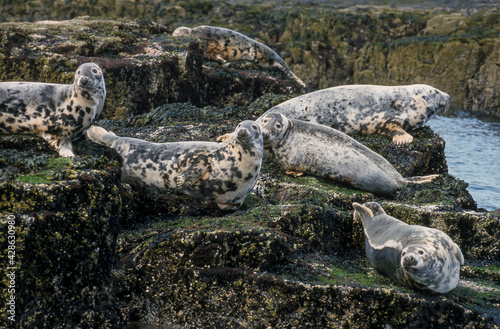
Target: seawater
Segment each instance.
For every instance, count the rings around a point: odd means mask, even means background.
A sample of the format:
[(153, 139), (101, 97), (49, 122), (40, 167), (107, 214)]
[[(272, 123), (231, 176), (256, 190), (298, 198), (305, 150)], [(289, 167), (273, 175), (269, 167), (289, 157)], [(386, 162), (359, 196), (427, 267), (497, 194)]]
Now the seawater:
[(449, 110), (445, 113), (437, 114), (430, 119), (427, 124), (446, 141), (445, 153), (450, 174), (469, 183), (468, 189), (478, 206), (489, 211), (500, 208), (500, 118), (495, 118), (490, 116), (455, 110)]

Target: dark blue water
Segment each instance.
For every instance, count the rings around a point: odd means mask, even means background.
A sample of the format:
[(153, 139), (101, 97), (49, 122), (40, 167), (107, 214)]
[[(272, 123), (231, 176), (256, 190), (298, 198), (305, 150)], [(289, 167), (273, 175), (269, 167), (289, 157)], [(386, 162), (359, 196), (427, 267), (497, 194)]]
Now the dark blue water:
[(490, 211), (500, 208), (500, 119), (467, 112), (450, 110), (446, 113), (442, 113), (432, 118), (427, 124), (446, 141), (445, 153), (450, 174), (469, 183), (469, 191), (479, 207)]

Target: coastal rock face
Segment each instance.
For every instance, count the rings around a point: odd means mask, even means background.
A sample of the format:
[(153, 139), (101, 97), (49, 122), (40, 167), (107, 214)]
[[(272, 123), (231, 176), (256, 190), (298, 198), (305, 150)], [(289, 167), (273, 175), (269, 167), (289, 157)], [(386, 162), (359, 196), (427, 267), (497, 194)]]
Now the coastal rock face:
[[(193, 80), (193, 70), (201, 70), (200, 46), (173, 42), (167, 39), (160, 42), (157, 38), (168, 31), (172, 32), (177, 26), (216, 25), (234, 29), (270, 46), (283, 57), (292, 70), (313, 90), (345, 84), (372, 84), (399, 85), (419, 83), (429, 84), (452, 95), (452, 107), (482, 112), (500, 117), (500, 102), (498, 32), (500, 25), (500, 12), (498, 7), (494, 7), (457, 13), (451, 10), (397, 9), (391, 7), (357, 6), (340, 9), (328, 7), (293, 5), (285, 0), (279, 6), (223, 3), (208, 0), (191, 2), (139, 0), (135, 2), (99, 0), (92, 5), (85, 1), (43, 3), (38, 0), (29, 0), (22, 5), (5, 4), (0, 15), (0, 21), (33, 21), (51, 19), (74, 19), (77, 14), (116, 18), (125, 16), (138, 19), (143, 38), (138, 44), (130, 44), (130, 22), (121, 21), (102, 42), (102, 31), (90, 32), (87, 28), (76, 34), (78, 55), (95, 57), (100, 65), (99, 57), (104, 53), (114, 54), (104, 66), (120, 67), (131, 58), (152, 57), (146, 49), (168, 53), (155, 66), (164, 79), (152, 80), (152, 68), (135, 62), (141, 69), (122, 68), (115, 80), (117, 88), (115, 99), (120, 103), (115, 117), (141, 113), (160, 105), (162, 101), (190, 101), (197, 105), (205, 104), (222, 105), (221, 95), (234, 94), (233, 102), (246, 105), (265, 91), (277, 93), (290, 92), (292, 85), (272, 86), (261, 76), (248, 76), (249, 72), (208, 69), (205, 73), (213, 79)], [(173, 69), (181, 58), (168, 58), (169, 51), (179, 47), (184, 49), (186, 65), (181, 81), (172, 81)], [(231, 90), (218, 89), (218, 94), (206, 89), (213, 83), (223, 84), (229, 74), (232, 79), (241, 79), (242, 85), (233, 85)], [(4, 33), (3, 39), (29, 50), (24, 40), (29, 34)], [(11, 73), (12, 77), (29, 77), (23, 73), (28, 68), (24, 67)], [(43, 33), (35, 34), (33, 38), (44, 38), (43, 28), (36, 28)], [(48, 37), (46, 45), (59, 42)], [(61, 69), (65, 72), (70, 72), (67, 62)], [(139, 79), (146, 81), (145, 85), (133, 84)], [(258, 94), (249, 95), (245, 85)], [(68, 51), (55, 51), (67, 57)], [(152, 24), (147, 20), (157, 22), (163, 25)], [(7, 70), (1, 72), (9, 72), (11, 65), (7, 65)], [(128, 91), (128, 84), (135, 86)]]
[[(283, 174), (269, 159), (264, 159), (259, 181), (239, 211), (227, 212), (176, 193), (160, 193), (153, 189), (134, 189), (120, 181), (121, 158), (113, 151), (84, 139), (74, 142), (76, 159), (61, 159), (40, 137), (0, 136), (0, 238), (2, 273), (0, 281), (1, 300), (16, 297), (15, 322), (9, 321), (7, 309), (0, 309), (0, 327), (28, 328), (120, 328), (133, 323), (148, 323), (167, 328), (234, 327), (364, 327), (371, 326), (401, 328), (444, 325), (496, 329), (500, 323), (500, 258), (500, 214), (479, 212), (464, 182), (448, 175), (443, 140), (427, 127), (411, 132), (415, 139), (411, 145), (396, 146), (384, 136), (351, 136), (387, 158), (403, 176), (441, 174), (428, 185), (409, 185), (392, 201), (311, 176), (294, 178)], [(70, 73), (81, 61), (94, 60), (102, 66), (110, 94), (102, 120), (96, 123), (117, 134), (157, 142), (200, 140), (215, 141), (217, 137), (231, 131), (241, 120), (254, 119), (289, 96), (291, 83), (251, 66), (224, 67), (202, 60), (202, 45), (193, 39), (170, 39), (164, 27), (148, 22), (79, 19), (74, 21), (42, 23), (0, 25), (2, 35), (1, 62), (10, 78), (43, 77), (52, 82), (70, 82)], [(366, 262), (362, 224), (353, 220), (352, 202), (361, 202), (378, 201), (388, 214), (404, 221), (441, 229), (461, 247), (466, 260), (458, 287), (445, 296), (429, 296), (397, 286), (373, 270)], [(16, 236), (14, 265), (7, 252), (11, 235)], [(15, 292), (8, 292), (12, 281), (6, 263), (15, 267)], [(116, 32), (121, 36), (102, 50), (106, 39)], [(88, 38), (72, 44), (79, 32), (87, 33)], [(48, 46), (57, 39), (63, 48)], [(14, 62), (27, 70), (11, 67), (6, 64)], [(106, 30), (116, 25), (119, 32)]]
[(188, 102), (198, 106), (207, 105), (248, 105), (256, 98), (267, 92), (290, 94), (297, 90), (289, 80), (276, 83), (276, 78), (268, 74), (249, 70), (243, 71), (233, 68), (215, 67), (202, 68), (204, 45), (192, 37), (172, 38), (168, 32), (167, 27), (146, 21), (116, 21), (81, 17), (77, 19), (65, 21), (41, 21), (33, 23), (0, 23), (1, 44), (0, 49), (0, 81), (33, 81), (57, 83), (72, 83), (74, 70), (83, 62), (96, 62), (101, 68), (105, 78), (107, 93), (106, 102), (101, 118), (129, 118), (136, 115), (148, 112), (165, 103)]

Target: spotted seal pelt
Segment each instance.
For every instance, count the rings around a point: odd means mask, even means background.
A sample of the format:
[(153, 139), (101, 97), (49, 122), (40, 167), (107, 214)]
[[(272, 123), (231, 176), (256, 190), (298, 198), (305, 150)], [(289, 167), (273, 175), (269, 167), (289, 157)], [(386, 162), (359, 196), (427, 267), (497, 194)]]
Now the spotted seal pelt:
[(79, 66), (76, 71), (73, 84), (58, 84), (34, 82), (0, 82), (0, 134), (24, 134), (41, 136), (51, 144), (62, 157), (74, 157), (71, 141), (80, 137), (85, 130), (92, 124), (102, 111), (106, 95), (105, 83), (102, 71), (96, 63), (86, 63)]
[(460, 249), (444, 232), (436, 229), (415, 225), (409, 225), (393, 217), (387, 215), (380, 205), (374, 202), (370, 202), (363, 205), (354, 202), (354, 218), (362, 221), (366, 238), (365, 243), (366, 254), (369, 262), (377, 271), (399, 284), (415, 289), (436, 293), (445, 293), (455, 288), (458, 284), (460, 272), (460, 266), (464, 264), (464, 258)]
[(205, 52), (205, 58), (209, 60), (225, 63), (228, 61), (248, 61), (253, 62), (260, 67), (265, 69), (272, 68), (278, 69), (285, 73), (287, 77), (297, 82), (301, 87), (305, 87), (304, 82), (296, 76), (281, 57), (277, 53), (267, 46), (240, 33), (226, 28), (209, 26), (204, 25), (193, 28), (180, 27), (173, 31), (173, 36), (194, 36), (208, 43)]
[(329, 178), (341, 183), (350, 185), (357, 189), (367, 191), (380, 196), (384, 196), (392, 198), (396, 196), (398, 191), (410, 182), (417, 183), (424, 183), (430, 181), (438, 175), (403, 178), (389, 162), (381, 156), (347, 135), (332, 128), (318, 124), (297, 120), (289, 119), (280, 113), (268, 113), (257, 120), (263, 134), (265, 155), (278, 165), (289, 174), (298, 175), (306, 173)]
[(404, 86), (349, 85), (329, 88), (313, 92), (291, 99), (272, 108), (266, 113), (277, 112), (285, 114), (288, 118), (302, 120), (326, 125), (346, 133), (369, 135), (375, 133), (391, 136), (394, 143), (399, 144), (405, 144), (413, 141), (413, 137), (405, 131), (421, 127), (430, 119), (433, 114), (442, 109), (447, 109), (450, 104), (450, 96), (435, 88), (427, 85), (417, 84)]
[(210, 142), (188, 142), (154, 143), (132, 138), (119, 137), (99, 127), (92, 127), (86, 132), (90, 139), (96, 142), (110, 147), (116, 150), (123, 159), (122, 180), (133, 185), (151, 185), (161, 189), (169, 189), (178, 191), (204, 201), (216, 202), (221, 209), (233, 210), (239, 208), (256, 183), (260, 171), (263, 153), (263, 145), (262, 136), (259, 126), (253, 121), (243, 121), (237, 127), (231, 140), (222, 143)]

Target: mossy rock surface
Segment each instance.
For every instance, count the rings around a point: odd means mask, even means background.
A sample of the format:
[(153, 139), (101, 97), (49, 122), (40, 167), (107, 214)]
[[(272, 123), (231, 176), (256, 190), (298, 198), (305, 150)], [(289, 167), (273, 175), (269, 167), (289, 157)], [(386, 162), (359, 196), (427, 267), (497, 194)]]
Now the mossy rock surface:
[[(409, 185), (392, 201), (312, 176), (288, 177), (269, 159), (264, 159), (260, 179), (240, 210), (228, 213), (183, 195), (128, 186), (120, 181), (121, 158), (114, 152), (84, 139), (74, 142), (76, 159), (61, 159), (40, 137), (0, 136), (0, 229), (8, 233), (8, 218), (15, 217), (17, 275), (17, 327), (118, 328), (135, 323), (156, 324), (167, 328), (234, 327), (387, 327), (457, 327), (498, 328), (500, 324), (500, 292), (499, 213), (478, 212), (465, 182), (448, 175), (443, 140), (427, 127), (412, 132), (414, 144), (396, 147), (386, 136), (351, 136), (387, 158), (403, 176), (440, 174), (439, 178), (426, 185)], [(377, 7), (327, 8), (299, 6), (286, 2), (279, 6), (245, 3), (136, 1), (127, 11), (136, 20), (120, 19), (74, 18), (76, 12), (119, 18), (124, 10), (123, 3), (98, 0), (96, 7), (80, 1), (66, 2), (57, 8), (28, 0), (16, 14), (9, 5), (2, 9), (1, 17), (59, 18), (71, 21), (0, 24), (0, 78), (72, 83), (74, 69), (82, 62), (95, 61), (103, 68), (108, 88), (106, 108), (98, 124), (118, 134), (158, 142), (213, 140), (230, 131), (242, 120), (253, 119), (299, 92), (278, 72), (261, 70), (252, 64), (221, 65), (203, 60), (204, 44), (192, 38), (172, 38), (169, 33), (177, 26), (216, 25), (237, 29), (277, 50), (292, 68), (312, 89), (347, 83), (429, 83), (451, 94), (455, 103), (495, 113), (498, 90), (496, 85), (498, 12), (490, 8), (456, 19), (450, 11), (404, 10)], [(444, 296), (430, 296), (398, 286), (376, 272), (365, 260), (363, 225), (353, 220), (352, 202), (378, 201), (388, 213), (408, 223), (440, 228), (458, 243), (466, 258), (458, 287)], [(1, 298), (8, 298), (6, 268), (2, 267)], [(12, 325), (2, 308), (0, 326)], [(7, 251), (7, 234), (0, 234), (0, 246)], [(436, 15), (442, 14), (447, 23), (441, 31)], [(9, 255), (2, 252), (0, 263), (7, 264)]]

